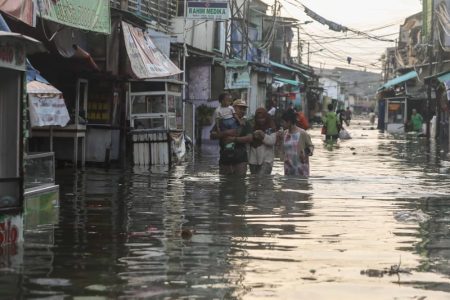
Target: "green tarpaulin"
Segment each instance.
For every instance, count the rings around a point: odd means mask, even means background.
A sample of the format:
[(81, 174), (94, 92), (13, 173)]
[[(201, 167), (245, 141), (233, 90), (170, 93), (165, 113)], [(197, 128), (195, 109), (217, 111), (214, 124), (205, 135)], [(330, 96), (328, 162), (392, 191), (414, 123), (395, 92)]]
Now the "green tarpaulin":
[(44, 19), (68, 26), (91, 31), (107, 34), (111, 34), (110, 7), (110, 0), (65, 0), (53, 1), (37, 0), (38, 14)]

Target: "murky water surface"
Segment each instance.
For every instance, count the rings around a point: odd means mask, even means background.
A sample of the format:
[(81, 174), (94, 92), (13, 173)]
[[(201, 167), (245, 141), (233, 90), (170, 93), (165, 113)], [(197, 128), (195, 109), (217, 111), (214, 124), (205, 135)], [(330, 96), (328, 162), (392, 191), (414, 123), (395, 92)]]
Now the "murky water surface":
[(156, 169), (107, 170), (90, 168), (74, 174), (69, 170), (58, 170), (58, 182), (61, 186), (61, 202), (59, 223), (55, 226), (42, 226), (35, 230), (26, 232), (23, 248), (23, 262), (20, 267), (0, 269), (0, 299), (13, 299), (264, 299), (450, 299), (450, 197), (448, 193), (450, 181), (450, 161), (445, 150), (435, 145), (428, 146), (425, 140), (413, 136), (397, 137), (370, 130), (367, 123), (355, 121), (350, 129), (353, 139), (339, 142), (338, 146), (328, 147), (323, 144), (318, 128), (311, 131), (316, 150), (311, 161), (312, 176), (309, 180), (283, 177), (281, 164), (277, 161), (273, 176), (260, 178), (249, 176), (245, 179), (219, 177), (215, 147), (204, 147), (194, 161), (168, 172)]

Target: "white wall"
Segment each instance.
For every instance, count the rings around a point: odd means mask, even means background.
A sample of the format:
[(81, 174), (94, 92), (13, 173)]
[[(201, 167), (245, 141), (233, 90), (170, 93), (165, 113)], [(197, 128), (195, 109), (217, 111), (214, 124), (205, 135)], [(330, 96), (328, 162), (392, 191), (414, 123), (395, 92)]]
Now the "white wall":
[[(186, 43), (196, 48), (206, 51), (212, 52), (214, 43), (214, 30), (215, 26), (214, 21), (192, 20), (186, 20)], [(179, 43), (183, 43), (183, 35), (184, 21), (182, 17), (178, 17), (173, 19), (172, 26), (175, 33), (174, 35)], [(224, 53), (225, 45), (225, 27), (224, 22), (217, 22), (218, 26), (220, 26), (220, 52)]]
[(323, 94), (334, 99), (339, 99), (340, 101), (339, 95), (339, 91), (340, 87), (338, 82), (334, 80), (324, 77), (320, 77), (319, 80), (320, 84), (323, 86), (324, 90)]

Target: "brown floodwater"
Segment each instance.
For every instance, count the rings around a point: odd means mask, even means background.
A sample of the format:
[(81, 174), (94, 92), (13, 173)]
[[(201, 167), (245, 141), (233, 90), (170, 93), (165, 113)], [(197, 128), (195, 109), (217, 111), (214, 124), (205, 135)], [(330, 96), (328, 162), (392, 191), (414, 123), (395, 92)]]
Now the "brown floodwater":
[(237, 178), (218, 176), (217, 147), (208, 143), (198, 150), (194, 158), (168, 172), (163, 168), (146, 168), (112, 169), (90, 168), (74, 173), (68, 169), (57, 170), (57, 180), (61, 187), (59, 221), (54, 225), (42, 225), (25, 233), (25, 242), (20, 247), (19, 263), (4, 264), (0, 271), (0, 299), (333, 299), (450, 299), (450, 197), (448, 192), (450, 181), (450, 161), (446, 147), (412, 135), (395, 136), (372, 130), (367, 122), (355, 120), (348, 130), (353, 138), (330, 145), (323, 144), (319, 129), (310, 130), (316, 149), (311, 161), (311, 177), (307, 179), (283, 177), (281, 162), (275, 162), (273, 176)]

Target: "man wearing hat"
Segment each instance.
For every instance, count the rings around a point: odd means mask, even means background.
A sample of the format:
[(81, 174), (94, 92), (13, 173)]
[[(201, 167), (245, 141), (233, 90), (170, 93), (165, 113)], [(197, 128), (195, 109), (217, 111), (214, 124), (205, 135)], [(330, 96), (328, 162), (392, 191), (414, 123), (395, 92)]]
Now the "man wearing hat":
[[(242, 122), (238, 129), (234, 129), (222, 131), (217, 131), (217, 123), (210, 132), (210, 139), (219, 139), (220, 151), (219, 168), (220, 174), (228, 174), (245, 175), (247, 171), (247, 165), (248, 161), (247, 154), (247, 149), (246, 145), (252, 141), (252, 128), (250, 122), (244, 119), (248, 107), (245, 101), (238, 99), (233, 102), (233, 107), (237, 116)], [(235, 145), (233, 149), (225, 148), (227, 143), (234, 143)]]

